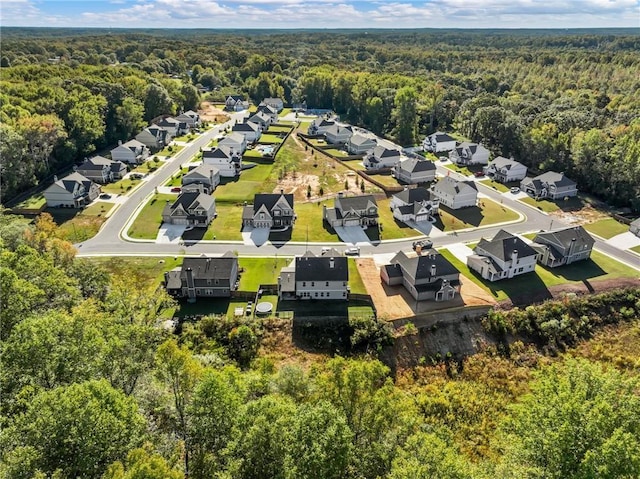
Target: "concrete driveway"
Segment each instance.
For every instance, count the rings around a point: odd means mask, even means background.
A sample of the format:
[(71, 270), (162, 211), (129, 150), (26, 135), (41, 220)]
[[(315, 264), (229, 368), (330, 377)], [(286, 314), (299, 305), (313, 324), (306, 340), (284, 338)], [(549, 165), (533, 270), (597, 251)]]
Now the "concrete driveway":
[(359, 226), (354, 226), (338, 227), (338, 226), (334, 228), (342, 242), (354, 244), (361, 243), (371, 243), (365, 231)]
[(156, 243), (167, 244), (179, 244), (181, 240), (182, 235), (186, 229), (188, 225), (181, 225), (169, 224), (163, 223), (160, 228), (156, 239)]
[(412, 228), (418, 231), (424, 235), (431, 237), (441, 237), (446, 236), (446, 233), (434, 226), (433, 223), (427, 221), (421, 222), (409, 221), (405, 223)]
[(249, 226), (243, 227), (242, 233), (243, 243), (246, 245), (251, 245), (260, 246), (266, 243), (269, 239), (270, 229), (266, 228), (254, 228)]
[(460, 243), (449, 245), (447, 249), (459, 260), (465, 264), (466, 264), (468, 256), (474, 254), (472, 250), (464, 244)]
[(630, 232), (626, 232), (615, 236), (606, 241), (608, 243), (618, 248), (623, 249), (629, 249), (640, 245), (640, 238), (636, 236)]

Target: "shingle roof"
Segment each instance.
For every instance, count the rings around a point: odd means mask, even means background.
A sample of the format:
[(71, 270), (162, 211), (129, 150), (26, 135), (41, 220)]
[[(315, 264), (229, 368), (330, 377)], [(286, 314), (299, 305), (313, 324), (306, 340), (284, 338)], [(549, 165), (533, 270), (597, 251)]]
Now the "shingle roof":
[(555, 242), (561, 244), (568, 249), (572, 242), (575, 242), (579, 249), (583, 249), (586, 245), (589, 249), (595, 244), (595, 240), (587, 232), (582, 226), (578, 226), (554, 231), (538, 233), (535, 238), (534, 241), (539, 243), (549, 241)]
[(504, 261), (509, 260), (513, 252), (517, 251), (518, 257), (526, 257), (533, 256), (537, 254), (535, 250), (520, 238), (504, 230), (500, 230), (490, 241), (482, 238), (474, 250), (476, 252), (481, 249), (485, 251), (494, 257)]
[(400, 151), (396, 149), (386, 147), (382, 145), (377, 145), (373, 150), (373, 155), (377, 158), (385, 158), (398, 156), (400, 155)]
[(432, 195), (430, 191), (425, 188), (420, 187), (416, 188), (407, 188), (400, 192), (392, 195), (405, 203), (410, 204), (416, 202), (420, 202), (424, 201), (431, 200)]
[(348, 270), (348, 261), (346, 257), (339, 256), (337, 257), (324, 256), (316, 257), (309, 257), (305, 256), (296, 258), (296, 281), (348, 281), (349, 277)]
[(339, 197), (335, 199), (334, 205), (336, 209), (343, 211), (352, 209), (357, 210), (364, 210), (368, 208), (371, 203), (375, 206), (377, 206), (376, 200), (373, 195), (358, 195), (360, 196), (343, 197)]
[(203, 281), (209, 280), (218, 281), (216, 286), (221, 287), (231, 287), (230, 281), (232, 280), (231, 275), (232, 271), (237, 267), (238, 259), (231, 252), (227, 252), (224, 256), (213, 258), (208, 257), (188, 258), (184, 258), (182, 266), (171, 271), (167, 276), (167, 289), (179, 289), (186, 280), (187, 269), (191, 268), (194, 280), (197, 285), (204, 285)]
[(417, 280), (443, 276), (459, 273), (459, 271), (443, 256), (435, 250), (426, 250), (422, 255), (415, 257), (408, 258), (405, 253), (401, 251), (391, 260), (391, 264), (397, 263), (410, 275)]
[(219, 158), (228, 159), (232, 158), (233, 154), (232, 150), (229, 146), (223, 145), (213, 148), (203, 149), (203, 158)]
[(172, 203), (168, 203), (164, 211), (173, 210), (180, 205), (187, 211), (188, 209), (195, 208), (201, 205), (204, 209), (208, 210), (215, 205), (215, 199), (211, 196), (201, 192), (184, 192)]
[(76, 185), (80, 184), (84, 186), (87, 191), (93, 183), (92, 181), (77, 172), (74, 172), (55, 182), (55, 184), (65, 189), (70, 192), (74, 191)]
[(398, 162), (398, 168), (411, 173), (430, 171), (436, 170), (436, 165), (432, 161), (426, 160), (420, 160), (416, 158), (411, 157)]
[(490, 164), (496, 168), (503, 168), (510, 169), (516, 166), (525, 166), (520, 163), (512, 159), (505, 158), (501, 156), (497, 156)]
[(349, 141), (351, 144), (359, 146), (365, 144), (369, 142), (376, 143), (376, 140), (366, 136), (359, 134), (355, 133), (357, 134), (352, 135)]
[(565, 176), (564, 173), (560, 173), (552, 171), (548, 171), (538, 176), (533, 178), (534, 182), (536, 180), (549, 184), (554, 184), (557, 186), (573, 186), (577, 184)]
[(446, 193), (454, 196), (460, 193), (470, 192), (471, 189), (477, 192), (477, 187), (473, 181), (458, 181), (448, 176), (440, 180), (432, 187), (434, 191), (439, 192)]
[(215, 177), (215, 173), (219, 173), (219, 169), (212, 165), (207, 164), (203, 163), (198, 166), (184, 175), (182, 179), (187, 179), (191, 178), (195, 176), (203, 176), (210, 179), (212, 172)]
[(246, 123), (241, 123), (237, 124), (232, 127), (232, 131), (256, 132), (258, 131), (258, 125), (252, 122), (244, 122)]

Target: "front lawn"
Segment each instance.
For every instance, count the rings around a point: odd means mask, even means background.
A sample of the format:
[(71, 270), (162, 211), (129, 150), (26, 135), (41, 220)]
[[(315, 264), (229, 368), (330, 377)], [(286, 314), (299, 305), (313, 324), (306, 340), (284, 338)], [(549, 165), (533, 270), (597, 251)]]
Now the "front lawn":
[[(510, 187), (498, 182), (491, 179), (484, 179), (479, 182), (498, 191), (503, 193), (508, 192), (509, 192), (510, 188)], [(514, 182), (514, 186), (518, 186), (515, 184)]]
[(559, 210), (559, 206), (555, 202), (547, 200), (537, 200), (531, 197), (527, 196), (518, 200), (536, 208), (544, 212), (550, 213)]
[(444, 231), (454, 231), (468, 228), (484, 226), (505, 222), (512, 222), (518, 220), (519, 216), (516, 212), (487, 198), (481, 198), (478, 202), (479, 206), (458, 209), (454, 210), (442, 205), (440, 207), (440, 217), (435, 224), (438, 228)]
[(185, 142), (185, 143), (193, 141), (198, 135), (194, 133), (189, 133), (189, 134), (178, 137), (176, 137), (172, 140), (180, 142)]
[(296, 203), (294, 207), (297, 218), (292, 232), (291, 241), (306, 242), (304, 241), (317, 242), (335, 242), (339, 241), (338, 236), (325, 228), (323, 220), (323, 205), (329, 207), (333, 207), (333, 201), (326, 201), (319, 203)]
[(606, 218), (608, 219), (603, 219), (596, 222), (583, 225), (586, 230), (599, 236), (606, 239), (609, 239), (619, 234), (629, 231), (629, 226), (617, 221), (613, 218)]
[(139, 213), (129, 230), (128, 235), (133, 238), (142, 239), (156, 239), (158, 231), (162, 223), (162, 213), (167, 201), (175, 201), (177, 195), (165, 194), (156, 194), (143, 208)]
[(163, 163), (158, 160), (149, 159), (136, 167), (136, 168), (131, 171), (133, 172), (145, 174), (151, 173), (157, 170)]
[(244, 272), (241, 275), (239, 289), (243, 291), (257, 291), (260, 285), (269, 284), (277, 284), (277, 279), (282, 268), (287, 266), (291, 263), (292, 259), (287, 257), (269, 258), (247, 258), (241, 257), (239, 260), (239, 267), (244, 268)]
[(632, 247), (631, 250), (632, 251), (640, 254), (640, 245), (638, 246)]
[(172, 176), (164, 185), (164, 186), (171, 187), (178, 187), (182, 185), (182, 178), (189, 170), (188, 168), (184, 167), (178, 172), (173, 175)]
[(266, 133), (268, 134), (262, 134), (258, 142), (258, 143), (263, 144), (278, 144), (282, 143), (283, 139), (279, 136), (278, 136)]
[(113, 207), (114, 203), (102, 202), (98, 201), (93, 203), (84, 210), (58, 209), (51, 209), (47, 211), (52, 215), (58, 226), (58, 236), (70, 242), (81, 242), (89, 239), (95, 236), (104, 222), (106, 221), (106, 216)]
[[(243, 207), (229, 204), (220, 203), (216, 202), (216, 211), (217, 217), (214, 219), (205, 232), (201, 229), (196, 228), (183, 234), (183, 239), (187, 240), (192, 239), (215, 240), (238, 241), (242, 240), (241, 230), (242, 224), (242, 213)], [(201, 235), (201, 238), (196, 237)]]
[(137, 185), (142, 181), (138, 179), (134, 179), (126, 178), (128, 179), (123, 179), (117, 182), (113, 183), (106, 184), (101, 186), (101, 190), (105, 193), (116, 194), (126, 194), (130, 191)]
[(420, 236), (421, 234), (404, 223), (395, 219), (390, 209), (390, 199), (385, 199), (383, 200), (377, 200), (379, 216), (379, 221), (382, 225), (382, 231), (380, 239), (385, 240), (405, 238)]
[(164, 156), (168, 157), (176, 155), (179, 152), (184, 148), (184, 146), (178, 145), (169, 145), (164, 148), (164, 149), (157, 153), (158, 156)]
[(448, 169), (457, 172), (466, 176), (471, 176), (475, 173), (483, 170), (483, 165), (478, 165), (460, 166), (454, 163), (450, 163), (442, 166)]

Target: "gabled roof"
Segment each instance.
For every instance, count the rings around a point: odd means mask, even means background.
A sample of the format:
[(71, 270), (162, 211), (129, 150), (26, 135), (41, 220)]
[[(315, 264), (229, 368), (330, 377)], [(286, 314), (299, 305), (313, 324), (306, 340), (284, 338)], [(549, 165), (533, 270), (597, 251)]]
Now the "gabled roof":
[(392, 148), (388, 148), (382, 145), (377, 145), (373, 150), (372, 154), (376, 158), (386, 158), (400, 156), (401, 152), (399, 150)]
[(70, 192), (74, 192), (75, 188), (80, 185), (84, 186), (87, 191), (94, 183), (90, 180), (84, 176), (76, 172), (74, 172), (61, 179), (54, 182), (54, 184)]
[(497, 169), (501, 169), (504, 168), (508, 170), (520, 166), (524, 167), (524, 165), (512, 159), (505, 158), (501, 156), (497, 156), (493, 161), (492, 160), (489, 166), (493, 166)]
[(263, 112), (271, 116), (277, 114), (277, 112), (272, 106), (262, 103), (257, 107), (257, 112)]
[(235, 125), (232, 127), (232, 131), (254, 132), (253, 133), (257, 132), (259, 128), (258, 125), (252, 122), (246, 122), (244, 123), (239, 123)]
[(278, 201), (282, 198), (286, 201), (291, 209), (293, 209), (293, 194), (275, 193), (277, 194), (255, 194), (254, 200), (253, 211), (258, 211), (264, 205), (270, 213)]
[(538, 176), (533, 178), (534, 182), (536, 180), (549, 184), (555, 184), (556, 187), (573, 186), (577, 184), (565, 176), (564, 173), (560, 173), (552, 171), (548, 171)]
[(221, 257), (212, 257), (184, 258), (182, 266), (171, 271), (167, 276), (167, 288), (172, 289), (180, 289), (184, 280), (186, 282), (187, 270), (191, 269), (194, 280), (197, 284), (204, 285), (199, 281), (206, 280), (218, 281), (217, 286), (226, 287), (234, 286), (229, 282), (236, 278), (231, 278), (232, 271), (237, 270), (238, 258), (233, 253), (228, 252)]
[(595, 241), (582, 226), (577, 226), (554, 231), (538, 233), (533, 242), (542, 243), (551, 243), (563, 245), (567, 250), (573, 242), (582, 251), (585, 247), (591, 249), (595, 243)]
[(314, 257), (310, 256), (296, 257), (295, 264), (295, 272), (296, 281), (348, 281), (349, 277), (348, 266), (348, 261), (346, 257), (340, 256), (335, 257), (327, 256)]
[(339, 125), (335, 123), (334, 123), (328, 127), (325, 134), (336, 135), (338, 135), (344, 133), (353, 133), (352, 127), (350, 126)]
[(241, 144), (245, 141), (245, 136), (240, 133), (236, 132), (232, 132), (228, 134), (220, 140), (219, 141), (217, 145), (222, 146), (224, 141), (232, 141)]
[(311, 124), (317, 127), (328, 127), (336, 124), (334, 120), (328, 120), (324, 118), (316, 118)]
[(473, 181), (457, 181), (451, 177), (447, 176), (438, 181), (436, 184), (432, 186), (433, 191), (445, 193), (455, 196), (455, 195), (469, 193), (473, 191), (477, 193), (477, 187)]
[(230, 159), (234, 156), (232, 150), (229, 146), (223, 145), (213, 148), (207, 148), (203, 149), (203, 158), (212, 158)]
[(419, 187), (417, 188), (406, 188), (402, 191), (393, 195), (395, 197), (407, 204), (415, 203), (416, 202), (429, 201), (432, 199), (432, 195), (430, 191), (425, 188)]
[(636, 219), (630, 223), (630, 226), (640, 226), (640, 218), (638, 218)]
[(422, 255), (415, 257), (408, 258), (405, 253), (401, 251), (391, 260), (391, 264), (400, 264), (401, 268), (417, 280), (444, 276), (459, 273), (459, 271), (443, 256), (435, 250), (426, 250)]
[(139, 148), (144, 148), (147, 146), (135, 139), (132, 139), (118, 146), (121, 146), (132, 150), (132, 151)]
[(270, 121), (271, 120), (269, 116), (262, 111), (258, 111), (250, 117), (248, 121), (253, 122), (251, 121), (255, 122), (254, 119), (258, 119), (261, 120), (266, 123)]
[(537, 254), (535, 250), (520, 238), (504, 230), (500, 230), (491, 240), (481, 239), (474, 250), (476, 254), (480, 248), (492, 256), (501, 260), (506, 261), (510, 259), (514, 251), (517, 251), (519, 258), (533, 256)]
[(353, 135), (352, 135), (350, 139), (349, 140), (350, 143), (354, 145), (360, 146), (364, 144), (371, 143), (375, 144), (376, 140), (372, 138), (357, 133)]
[(182, 180), (189, 179), (195, 177), (200, 177), (211, 178), (212, 174), (214, 176), (219, 173), (219, 169), (212, 165), (207, 164), (203, 163), (198, 166), (184, 175)]
[(437, 142), (446, 142), (455, 141), (455, 139), (446, 133), (444, 133), (439, 131), (429, 135), (429, 138), (434, 140)]
[(377, 207), (376, 201), (373, 195), (358, 195), (360, 196), (343, 197), (339, 197), (335, 199), (334, 205), (336, 209), (342, 211), (346, 211), (351, 209), (358, 210), (365, 210), (373, 206)]
[(398, 163), (397, 167), (402, 170), (406, 171), (410, 173), (416, 173), (421, 172), (432, 171), (436, 170), (436, 165), (432, 161), (426, 160), (422, 160), (415, 158), (411, 157), (404, 160), (402, 160)]
[(159, 126), (165, 125), (173, 127), (176, 127), (180, 125), (180, 121), (172, 117), (165, 117), (157, 122), (157, 125), (161, 125)]
[(165, 212), (175, 210), (179, 205), (186, 211), (200, 206), (206, 210), (211, 209), (215, 204), (215, 199), (211, 196), (201, 192), (185, 192), (180, 195), (174, 203), (166, 203)]

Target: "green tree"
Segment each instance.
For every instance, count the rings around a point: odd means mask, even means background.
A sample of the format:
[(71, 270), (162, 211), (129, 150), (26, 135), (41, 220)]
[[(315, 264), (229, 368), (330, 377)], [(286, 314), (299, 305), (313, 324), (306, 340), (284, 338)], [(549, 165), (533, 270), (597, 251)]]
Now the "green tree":
[(259, 341), (255, 333), (252, 328), (246, 325), (241, 325), (229, 332), (229, 338), (228, 353), (230, 357), (236, 361), (240, 366), (244, 368), (248, 367), (250, 363), (257, 355), (259, 345)]
[(149, 121), (161, 115), (174, 114), (175, 108), (173, 100), (166, 89), (161, 85), (153, 83), (147, 87), (144, 103), (144, 120)]
[(180, 92), (182, 99), (182, 108), (185, 110), (197, 110), (200, 102), (200, 95), (196, 87), (188, 84), (184, 84), (181, 88)]
[(401, 145), (412, 145), (415, 143), (417, 136), (418, 116), (417, 111), (417, 100), (418, 96), (416, 90), (411, 87), (403, 87), (397, 91), (394, 101), (395, 106), (392, 112), (392, 119), (394, 123), (393, 135)]
[(184, 478), (184, 473), (171, 467), (163, 457), (158, 454), (152, 452), (150, 444), (145, 446), (147, 447), (135, 449), (129, 453), (124, 461), (117, 461), (109, 466), (101, 479), (180, 479)]
[(121, 105), (118, 105), (115, 110), (115, 117), (119, 139), (125, 140), (132, 137), (145, 127), (144, 117), (145, 107), (139, 100), (129, 97), (123, 100)]

